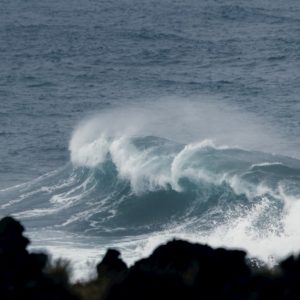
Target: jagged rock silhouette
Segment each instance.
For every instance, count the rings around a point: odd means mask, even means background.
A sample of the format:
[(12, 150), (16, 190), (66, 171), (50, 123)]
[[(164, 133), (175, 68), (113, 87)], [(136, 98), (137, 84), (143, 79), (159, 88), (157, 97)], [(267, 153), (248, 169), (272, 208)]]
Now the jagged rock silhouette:
[(5, 217), (0, 222), (0, 299), (7, 300), (31, 299), (62, 300), (119, 300), (123, 299), (138, 300), (180, 299), (229, 300), (245, 299), (250, 300), (293, 300), (300, 299), (300, 256), (292, 256), (286, 259), (270, 270), (265, 266), (260, 268), (251, 266), (244, 251), (223, 249), (223, 248), (214, 249), (207, 245), (196, 244), (180, 240), (174, 240), (158, 247), (149, 257), (139, 260), (132, 266), (128, 268), (120, 257), (120, 252), (114, 249), (109, 249), (97, 267), (97, 278), (81, 283), (70, 284), (66, 273), (62, 269), (64, 264), (58, 266), (58, 272), (47, 272), (48, 258), (45, 254), (28, 253), (27, 248), (29, 240), (23, 236), (24, 227), (12, 217)]
[(45, 254), (33, 254), (28, 252), (26, 248), (29, 244), (29, 240), (23, 236), (24, 228), (18, 221), (11, 217), (5, 217), (0, 222), (0, 299), (7, 299), (11, 300), (18, 299), (58, 299), (75, 300), (76, 298), (68, 289), (59, 282), (54, 282), (56, 281), (44, 272), (48, 259)]

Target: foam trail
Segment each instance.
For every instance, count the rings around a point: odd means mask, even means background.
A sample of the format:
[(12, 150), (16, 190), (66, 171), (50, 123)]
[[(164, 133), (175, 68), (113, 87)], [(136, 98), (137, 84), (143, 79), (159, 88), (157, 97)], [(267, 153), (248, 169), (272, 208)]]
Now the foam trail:
[[(96, 248), (116, 247), (122, 251), (124, 259), (130, 263), (148, 254), (159, 244), (175, 237), (218, 246), (223, 246), (246, 249), (252, 255), (269, 262), (270, 257), (280, 258), (299, 249), (298, 216), (300, 212), (300, 159), (288, 157), (288, 151), (275, 145), (284, 143), (276, 133), (268, 129), (258, 120), (253, 121), (252, 116), (231, 108), (224, 108), (216, 103), (183, 103), (175, 99), (166, 101), (163, 105), (156, 103), (150, 105), (114, 109), (102, 112), (81, 122), (74, 131), (69, 144), (71, 163), (54, 173), (18, 187), (1, 191), (1, 212), (19, 217), (41, 245), (45, 245), (53, 253), (70, 253), (72, 261), (77, 250), (85, 253), (95, 262)], [(52, 232), (59, 244), (44, 237)], [(70, 234), (67, 247), (62, 246)], [(86, 245), (91, 246), (91, 253), (86, 249)]]
[[(271, 256), (281, 257), (298, 248), (297, 244), (298, 224), (296, 216), (299, 206), (299, 191), (297, 187), (290, 196), (282, 186), (288, 175), (293, 186), (299, 182), (299, 160), (276, 155), (274, 153), (297, 156), (281, 136), (267, 127), (264, 123), (250, 115), (225, 105), (221, 106), (213, 101), (209, 103), (181, 102), (175, 99), (166, 101), (163, 106), (159, 104), (141, 107), (118, 109), (102, 113), (83, 123), (74, 132), (70, 145), (71, 156), (73, 163), (85, 166), (102, 167), (107, 160), (111, 160), (117, 171), (119, 178), (129, 182), (132, 190), (137, 195), (150, 192), (170, 189), (186, 197), (191, 188), (199, 193), (197, 201), (204, 203), (213, 197), (221, 197), (218, 191), (223, 189), (221, 199), (226, 199), (226, 204), (220, 202), (205, 212), (211, 222), (204, 225), (195, 211), (203, 204), (194, 204), (184, 212), (185, 218), (165, 225), (166, 229), (140, 239), (136, 244), (135, 256), (146, 255), (158, 244), (173, 237), (187, 238), (193, 241), (206, 242), (216, 246), (224, 246), (246, 248), (251, 254), (268, 261)], [(94, 137), (82, 135), (82, 128), (93, 133)], [(77, 151), (85, 146), (89, 155), (85, 158), (85, 151)], [(117, 120), (111, 127), (110, 120)], [(87, 161), (92, 158), (93, 164)], [(97, 150), (90, 153), (91, 148)]]

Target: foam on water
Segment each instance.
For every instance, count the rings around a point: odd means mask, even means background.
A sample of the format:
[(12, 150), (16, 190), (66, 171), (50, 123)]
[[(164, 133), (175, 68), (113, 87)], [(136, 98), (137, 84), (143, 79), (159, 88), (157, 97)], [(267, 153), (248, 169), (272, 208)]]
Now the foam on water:
[[(108, 247), (118, 247), (122, 252), (123, 258), (130, 264), (149, 253), (158, 245), (172, 238), (181, 238), (217, 246), (222, 246), (246, 249), (251, 255), (272, 263), (277, 259), (299, 250), (300, 176), (300, 160), (289, 157), (285, 149), (277, 147), (275, 141), (282, 138), (258, 120), (252, 125), (253, 116), (241, 112), (233, 108), (222, 111), (215, 103), (202, 104), (184, 103), (176, 100), (167, 102), (163, 107), (158, 102), (147, 106), (108, 110), (81, 122), (74, 132), (69, 145), (71, 162), (61, 169), (20, 186), (1, 190), (1, 209), (4, 214), (13, 214), (24, 222), (35, 242), (32, 248), (37, 249), (42, 245), (56, 256), (66, 256), (74, 262), (75, 278), (81, 278), (88, 275), (83, 270), (87, 260), (94, 265)], [(45, 236), (54, 236), (50, 241)]]
[(12, 214), (21, 219), (36, 247), (46, 247), (57, 256), (62, 255), (78, 261), (78, 273), (83, 273), (85, 256), (94, 257), (103, 253), (107, 247), (119, 247), (128, 263), (148, 254), (158, 244), (175, 236), (211, 244), (245, 248), (252, 254), (268, 260), (270, 256), (281, 257), (299, 249), (299, 199), (300, 141), (299, 28), (300, 0), (207, 1), (191, 0), (104, 1), (84, 0), (68, 0), (32, 1), (2, 1), (0, 12), (0, 215)]

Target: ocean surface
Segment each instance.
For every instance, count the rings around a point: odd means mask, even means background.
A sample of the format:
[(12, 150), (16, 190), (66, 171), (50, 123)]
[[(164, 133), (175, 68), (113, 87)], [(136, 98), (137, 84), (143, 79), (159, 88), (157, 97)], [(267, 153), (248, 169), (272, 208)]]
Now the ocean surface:
[(22, 221), (32, 242), (32, 250), (45, 250), (54, 257), (64, 257), (73, 261), (74, 279), (87, 278), (108, 247), (118, 248), (128, 265), (149, 254), (157, 245), (175, 237), (211, 245), (245, 249), (251, 255), (271, 264), (291, 253), (298, 253), (300, 248), (300, 0), (258, 0), (248, 1), (226, 0), (118, 0), (0, 0), (0, 216), (13, 215)]

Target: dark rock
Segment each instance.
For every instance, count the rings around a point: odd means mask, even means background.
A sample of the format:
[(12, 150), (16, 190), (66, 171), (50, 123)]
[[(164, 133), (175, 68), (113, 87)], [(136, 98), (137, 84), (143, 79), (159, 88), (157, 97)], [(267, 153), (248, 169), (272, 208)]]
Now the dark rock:
[(246, 258), (246, 253), (238, 250), (214, 249), (206, 245), (195, 244), (180, 240), (174, 240), (160, 246), (148, 257), (138, 261), (129, 269), (122, 260), (118, 251), (113, 249), (109, 249), (101, 262), (97, 266), (98, 277), (90, 282), (76, 284), (71, 287), (64, 263), (52, 268), (52, 272), (45, 271), (48, 264), (48, 259), (46, 255), (29, 253), (26, 248), (29, 243), (28, 239), (23, 236), (24, 229), (22, 225), (11, 217), (6, 217), (0, 221), (0, 300), (9, 300), (31, 299), (36, 300), (76, 300), (77, 298), (72, 291), (76, 291), (79, 299), (86, 300), (119, 300), (123, 299), (136, 300), (182, 299), (223, 300), (269, 300), (292, 300), (300, 299), (300, 256), (291, 256), (280, 263), (277, 267), (270, 269), (265, 265)]
[(112, 272), (123, 272), (127, 270), (127, 265), (119, 258), (120, 254), (120, 252), (114, 249), (108, 249), (102, 261), (102, 262), (97, 265), (97, 272), (99, 277), (103, 275), (101, 274)]
[(22, 235), (24, 230), (24, 227), (17, 221), (11, 217), (4, 217), (0, 222), (0, 255), (7, 255), (11, 254), (12, 255), (26, 251), (26, 248), (29, 243), (28, 239)]
[(23, 236), (24, 228), (20, 223), (11, 217), (5, 217), (0, 222), (0, 300), (39, 299), (47, 299), (52, 300), (56, 299), (75, 300), (76, 298), (68, 289), (60, 284), (56, 284), (53, 278), (49, 277), (44, 271), (48, 259), (45, 254), (38, 254), (28, 253), (26, 248), (29, 243), (29, 240)]
[(121, 298), (130, 299), (161, 299), (165, 298), (180, 299), (184, 298), (191, 299), (197, 296), (201, 296), (201, 299), (215, 299), (222, 297), (225, 299), (232, 296), (241, 297), (246, 293), (247, 287), (247, 281), (250, 275), (250, 270), (245, 261), (245, 252), (236, 250), (230, 251), (223, 249), (219, 249), (215, 250), (208, 246), (204, 245), (194, 244), (184, 241), (175, 240), (157, 248), (150, 257), (138, 261), (134, 266), (130, 268), (126, 278), (117, 286), (112, 291), (109, 295), (108, 299), (112, 300)]

